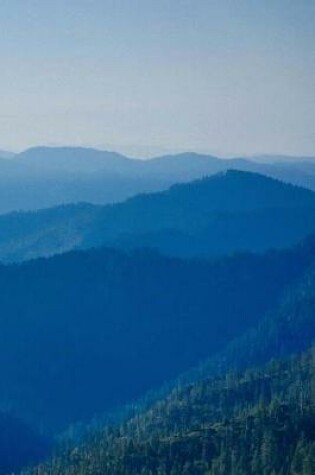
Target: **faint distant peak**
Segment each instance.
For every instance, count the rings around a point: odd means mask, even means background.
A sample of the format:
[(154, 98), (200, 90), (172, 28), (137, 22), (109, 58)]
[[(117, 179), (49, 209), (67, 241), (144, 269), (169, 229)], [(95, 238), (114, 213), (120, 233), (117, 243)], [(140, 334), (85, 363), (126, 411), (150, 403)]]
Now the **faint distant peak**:
[(40, 146), (27, 149), (15, 156), (15, 160), (24, 163), (25, 165), (34, 167), (40, 169), (64, 171), (85, 172), (94, 172), (104, 170), (116, 172), (126, 168), (132, 166), (134, 160), (128, 158), (116, 152), (106, 151), (84, 147), (73, 147), (69, 146), (63, 147), (58, 147)]
[(216, 160), (221, 160), (221, 159), (215, 156), (206, 154), (203, 154), (195, 152), (180, 152), (182, 153), (177, 153), (157, 156), (150, 159), (151, 161), (158, 160)]
[(260, 155), (256, 155), (248, 157), (247, 158), (252, 161), (254, 161), (260, 163), (283, 163), (287, 162), (291, 163), (309, 161), (314, 161), (315, 163), (315, 156), (303, 156), (305, 155), (297, 156), (290, 155), (274, 154), (262, 154)]
[(91, 155), (97, 155), (104, 158), (109, 157), (114, 157), (128, 159), (123, 155), (114, 151), (106, 151), (97, 149), (90, 147), (61, 146), (38, 146), (29, 148), (24, 151), (19, 153), (17, 156), (21, 158), (32, 156), (42, 156), (53, 157), (58, 155), (62, 155), (66, 157), (72, 156)]
[(5, 150), (0, 150), (0, 159), (10, 159), (14, 157), (15, 155), (15, 153), (14, 152), (10, 152)]

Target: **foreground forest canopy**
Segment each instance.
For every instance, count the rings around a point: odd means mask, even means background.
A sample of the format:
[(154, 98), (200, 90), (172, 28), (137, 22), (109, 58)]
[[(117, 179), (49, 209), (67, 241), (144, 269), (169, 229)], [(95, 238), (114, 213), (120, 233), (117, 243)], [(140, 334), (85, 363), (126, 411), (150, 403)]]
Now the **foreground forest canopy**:
[(182, 388), (177, 388), (166, 398), (160, 401), (147, 411), (136, 415), (119, 427), (108, 428), (100, 433), (91, 434), (84, 445), (64, 449), (44, 465), (33, 470), (25, 471), (22, 475), (89, 475), (158, 475), (257, 475), (281, 474), (314, 475), (315, 462), (315, 347), (302, 355), (282, 362), (275, 361), (265, 367), (249, 370), (242, 374), (227, 374), (222, 378), (210, 379)]

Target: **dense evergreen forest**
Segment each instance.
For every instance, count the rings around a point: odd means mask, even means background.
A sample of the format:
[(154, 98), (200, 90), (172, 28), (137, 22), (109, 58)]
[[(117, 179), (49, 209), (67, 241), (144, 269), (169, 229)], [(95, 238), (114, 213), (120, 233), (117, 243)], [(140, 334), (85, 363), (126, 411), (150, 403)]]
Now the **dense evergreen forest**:
[(0, 360), (2, 365), (1, 394), (3, 403), (10, 404), (19, 414), (48, 431), (62, 429), (74, 421), (87, 420), (97, 414), (142, 396), (147, 390), (155, 388), (224, 348), (226, 344), (257, 324), (276, 305), (286, 288), (297, 283), (304, 275), (311, 264), (315, 244), (312, 239), (307, 245), (302, 245), (292, 250), (275, 252), (260, 256), (245, 254), (214, 261), (189, 261), (167, 258), (145, 251), (129, 254), (111, 250), (76, 252), (48, 259), (35, 260), (19, 265), (0, 267), (0, 283), (2, 291), (0, 298)]
[(286, 361), (274, 361), (267, 366), (249, 370), (240, 374), (227, 373), (224, 377), (212, 378), (182, 388), (178, 387), (166, 398), (153, 405), (147, 412), (138, 414), (119, 427), (107, 428), (101, 432), (92, 434), (82, 446), (65, 448), (48, 462), (39, 468), (23, 472), (24, 475), (140, 475), (228, 475), (314, 475), (315, 462), (315, 347), (297, 357), (291, 358)]

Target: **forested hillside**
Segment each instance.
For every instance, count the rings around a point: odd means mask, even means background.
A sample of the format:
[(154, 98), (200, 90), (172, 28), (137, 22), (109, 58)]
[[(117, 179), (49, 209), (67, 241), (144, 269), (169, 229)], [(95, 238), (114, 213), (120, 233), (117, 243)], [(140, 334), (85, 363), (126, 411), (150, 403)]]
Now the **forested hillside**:
[(239, 251), (257, 251), (262, 252), (272, 248), (281, 248), (293, 245), (315, 231), (315, 193), (305, 189), (286, 184), (257, 174), (234, 171), (224, 173), (187, 184), (177, 185), (164, 192), (141, 195), (115, 205), (102, 207), (84, 204), (74, 205), (45, 210), (35, 213), (14, 213), (0, 217), (0, 260), (4, 262), (20, 261), (41, 256), (47, 256), (72, 250), (108, 246), (124, 249), (130, 249), (147, 247), (157, 249), (167, 255), (182, 257), (201, 256), (205, 257), (222, 255)]
[[(284, 358), (291, 354), (298, 353), (307, 349), (315, 339), (315, 266), (312, 264), (297, 284), (289, 285), (282, 295), (277, 305), (270, 310), (256, 327), (251, 328), (239, 337), (227, 345), (223, 351), (211, 358), (207, 362), (203, 362), (198, 367), (179, 378), (181, 382), (201, 379), (211, 375), (221, 374), (232, 370), (236, 371), (245, 369), (252, 365), (261, 365), (273, 358)], [(309, 253), (309, 260), (314, 262), (313, 251), (313, 245), (314, 237), (303, 243), (305, 254)]]
[[(281, 296), (278, 303), (265, 316), (257, 325), (247, 330), (240, 336), (229, 343), (223, 350), (186, 372), (156, 390), (147, 393), (135, 403), (120, 407), (117, 411), (106, 413), (93, 420), (91, 425), (72, 425), (69, 429), (67, 437), (78, 438), (87, 430), (98, 427), (99, 428), (114, 421), (124, 420), (136, 411), (142, 411), (177, 387), (199, 382), (210, 377), (221, 376), (229, 372), (238, 372), (246, 370), (252, 366), (260, 366), (276, 358), (284, 358), (307, 350), (315, 340), (315, 268), (313, 263), (298, 283), (288, 286)], [(312, 245), (313, 238), (303, 243), (305, 255), (308, 251), (311, 262), (313, 254)]]
[(315, 256), (313, 240), (307, 245), (289, 251), (275, 252), (260, 256), (246, 254), (214, 261), (189, 261), (167, 258), (145, 251), (129, 254), (111, 250), (75, 252), (52, 258), (35, 260), (20, 265), (0, 266), (0, 361), (2, 366), (1, 389), (1, 400), (12, 405), (17, 411), (48, 430), (64, 427), (70, 422), (87, 419), (98, 413), (141, 396), (149, 389), (155, 388), (224, 348), (228, 342), (243, 334), (249, 327), (257, 325), (264, 315), (274, 307), (287, 287), (295, 284), (303, 277)]
[(24, 475), (36, 475), (40, 473), (47, 475), (135, 475), (143, 474), (152, 475), (263, 475), (278, 474), (313, 475), (315, 464), (315, 354), (314, 347), (308, 352), (284, 362), (275, 361), (266, 367), (249, 370), (242, 374), (227, 374), (223, 377), (205, 380), (196, 384), (174, 390), (171, 394), (144, 413), (140, 413), (119, 427), (108, 428), (91, 436), (82, 446), (67, 448), (40, 468), (24, 472)]

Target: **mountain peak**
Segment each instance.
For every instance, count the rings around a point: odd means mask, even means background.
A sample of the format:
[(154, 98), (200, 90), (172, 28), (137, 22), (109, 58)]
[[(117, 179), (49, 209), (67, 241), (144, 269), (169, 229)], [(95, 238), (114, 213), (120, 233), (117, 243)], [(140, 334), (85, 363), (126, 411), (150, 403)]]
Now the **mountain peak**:
[(43, 171), (50, 169), (55, 169), (60, 172), (65, 171), (70, 171), (74, 173), (79, 172), (92, 172), (102, 170), (108, 170), (115, 171), (120, 167), (127, 166), (131, 164), (133, 160), (126, 157), (116, 152), (104, 151), (91, 148), (77, 147), (57, 147), (41, 146), (28, 149), (18, 154), (15, 158), (15, 160)]

